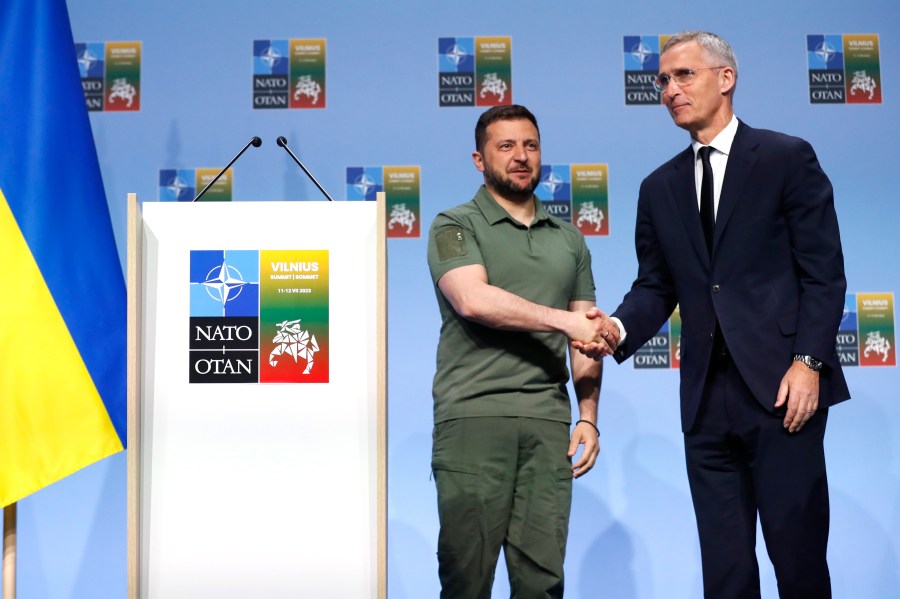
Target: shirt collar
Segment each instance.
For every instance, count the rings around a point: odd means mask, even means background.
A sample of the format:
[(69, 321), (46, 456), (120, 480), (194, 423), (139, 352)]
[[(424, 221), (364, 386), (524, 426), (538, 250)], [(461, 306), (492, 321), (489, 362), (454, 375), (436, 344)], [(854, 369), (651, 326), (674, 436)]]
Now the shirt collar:
[[(735, 114), (726, 127), (707, 145), (727, 156), (730, 152), (738, 127), (739, 122)], [(692, 143), (695, 159), (700, 148), (705, 146), (695, 139)]]
[[(506, 210), (496, 202), (483, 184), (479, 189), (474, 198), (475, 203), (483, 214), (489, 224), (494, 225), (506, 219), (515, 224), (522, 225), (510, 216)], [(542, 221), (549, 221), (551, 224), (550, 216), (543, 204), (536, 196), (532, 196), (535, 204), (535, 218), (532, 225), (536, 224)]]

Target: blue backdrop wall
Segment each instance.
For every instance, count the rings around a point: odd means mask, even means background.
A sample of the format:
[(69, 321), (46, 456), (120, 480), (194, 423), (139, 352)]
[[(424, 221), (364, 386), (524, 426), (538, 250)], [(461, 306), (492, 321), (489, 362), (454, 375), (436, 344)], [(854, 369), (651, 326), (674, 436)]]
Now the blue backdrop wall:
[[(481, 179), (471, 163), (472, 129), (483, 108), (438, 106), (438, 39), (442, 37), (511, 36), (512, 101), (529, 106), (539, 119), (546, 164), (604, 163), (609, 165), (609, 236), (589, 237), (600, 308), (614, 309), (637, 271), (632, 242), (637, 190), (642, 177), (689, 143), (662, 107), (625, 105), (623, 36), (669, 34), (692, 27), (716, 31), (732, 42), (741, 65), (735, 112), (749, 124), (802, 136), (812, 143), (834, 184), (850, 292), (895, 292), (900, 286), (896, 161), (900, 155), (900, 6), (895, 0), (723, 2), (719, 0), (673, 3), (660, 0), (492, 3), (337, 0), (329, 2), (207, 0), (177, 1), (69, 0), (75, 42), (141, 41), (140, 111), (94, 112), (91, 119), (120, 255), (125, 264), (125, 193), (135, 191), (144, 202), (160, 198), (160, 170), (222, 166), (253, 134), (263, 137), (264, 145), (245, 154), (233, 169), (233, 200), (320, 200), (320, 194), (273, 141), (282, 134), (334, 197), (345, 199), (347, 166), (420, 165), (422, 234), (438, 211), (471, 198)], [(644, 370), (607, 361), (601, 403), (602, 453), (595, 470), (576, 482), (567, 563), (567, 596), (578, 598), (690, 598), (702, 596), (698, 546), (684, 466), (677, 401), (678, 370)], [(439, 319), (425, 260), (425, 237), (389, 241), (389, 596), (393, 599), (437, 597), (435, 491), (430, 477), (431, 385)], [(900, 598), (900, 377), (895, 367), (848, 367), (853, 400), (832, 410), (826, 439), (832, 507), (830, 557), (835, 597)], [(125, 456), (121, 453), (19, 502), (19, 598), (120, 598), (126, 596)], [(327, 109), (252, 109), (253, 40), (326, 39)], [(882, 104), (811, 104), (809, 100), (807, 34), (878, 34)], [(764, 598), (778, 595), (760, 538)], [(494, 596), (509, 595), (501, 563)], [(340, 443), (342, 406), (334, 406), (335, 443)]]

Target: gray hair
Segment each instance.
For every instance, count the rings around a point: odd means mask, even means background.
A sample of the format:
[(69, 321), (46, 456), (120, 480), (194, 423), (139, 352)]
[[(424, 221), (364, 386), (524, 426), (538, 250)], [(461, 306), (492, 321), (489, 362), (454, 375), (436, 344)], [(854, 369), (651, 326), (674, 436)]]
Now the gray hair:
[(730, 45), (723, 38), (713, 33), (693, 30), (680, 32), (670, 37), (667, 41), (662, 49), (661, 54), (675, 46), (686, 42), (696, 41), (710, 58), (722, 65), (731, 67), (734, 73), (736, 83), (738, 76), (738, 66), (736, 57)]

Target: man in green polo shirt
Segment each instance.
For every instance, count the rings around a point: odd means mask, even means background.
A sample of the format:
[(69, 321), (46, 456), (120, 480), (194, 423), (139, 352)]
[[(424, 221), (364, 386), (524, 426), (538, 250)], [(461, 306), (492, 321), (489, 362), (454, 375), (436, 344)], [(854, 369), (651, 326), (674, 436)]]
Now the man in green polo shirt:
[[(567, 390), (566, 354), (571, 340), (602, 342), (607, 335), (600, 320), (585, 317), (596, 301), (590, 255), (581, 233), (570, 224), (550, 216), (533, 193), (540, 179), (541, 147), (536, 119), (525, 107), (513, 105), (492, 108), (481, 116), (475, 130), (474, 166), (484, 175), (484, 184), (471, 201), (439, 214), (431, 227), (427, 254), (442, 319), (433, 389), (435, 422), (432, 463), (437, 490), (440, 525), (438, 553), (442, 598), (470, 599), (489, 598), (499, 551), (503, 546), (513, 597), (562, 597), (564, 559), (573, 479), (590, 471), (599, 453), (597, 415), (602, 363), (569, 349), (580, 418), (569, 437), (572, 410)], [(584, 445), (579, 459), (571, 463), (579, 445)]]

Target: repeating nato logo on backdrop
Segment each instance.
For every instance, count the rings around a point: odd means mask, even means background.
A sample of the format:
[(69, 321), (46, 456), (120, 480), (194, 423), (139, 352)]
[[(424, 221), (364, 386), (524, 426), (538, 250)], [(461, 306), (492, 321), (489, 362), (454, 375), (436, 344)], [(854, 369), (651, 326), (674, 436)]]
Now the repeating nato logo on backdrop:
[(659, 105), (661, 101), (661, 95), (654, 87), (653, 83), (658, 75), (661, 49), (671, 35), (626, 35), (623, 39), (624, 61), (624, 73), (625, 105)]
[[(184, 168), (180, 169), (159, 169), (159, 201), (191, 202), (197, 194), (206, 187), (220, 170), (216, 168)], [(233, 168), (228, 168), (212, 185), (199, 201), (232, 201)]]
[(495, 36), (493, 37), (443, 37), (438, 39), (439, 79), (439, 107), (463, 106), (488, 106), (511, 105), (512, 99), (511, 36)]
[(386, 236), (393, 238), (418, 238), (420, 234), (421, 170), (420, 166), (372, 166), (360, 167), (356, 166), (346, 168), (346, 187), (347, 199), (351, 201), (375, 201), (378, 193), (384, 191), (387, 198), (386, 213), (387, 211)]
[[(877, 367), (882, 366), (896, 366), (897, 362), (895, 342), (894, 297), (892, 292), (881, 292), (863, 293), (846, 293), (844, 310), (836, 339), (836, 349), (841, 366)], [(681, 325), (680, 310), (676, 308), (669, 320), (654, 337), (635, 353), (633, 364), (635, 369), (653, 369), (680, 368)]]
[(263, 39), (253, 41), (253, 109), (283, 108), (302, 109), (326, 108), (326, 39)]
[(88, 111), (138, 111), (140, 107), (141, 42), (137, 41), (120, 42), (75, 43), (75, 51)]
[(541, 168), (541, 180), (534, 192), (550, 214), (573, 224), (586, 236), (609, 236), (608, 201), (608, 164), (583, 164), (561, 165), (544, 164)]
[(328, 342), (328, 293), (329, 279), (327, 250), (191, 250), (190, 255), (190, 308), (189, 383), (305, 383), (328, 382), (329, 359)]
[(809, 101), (813, 104), (880, 104), (882, 100), (878, 34), (809, 34), (807, 38)]

